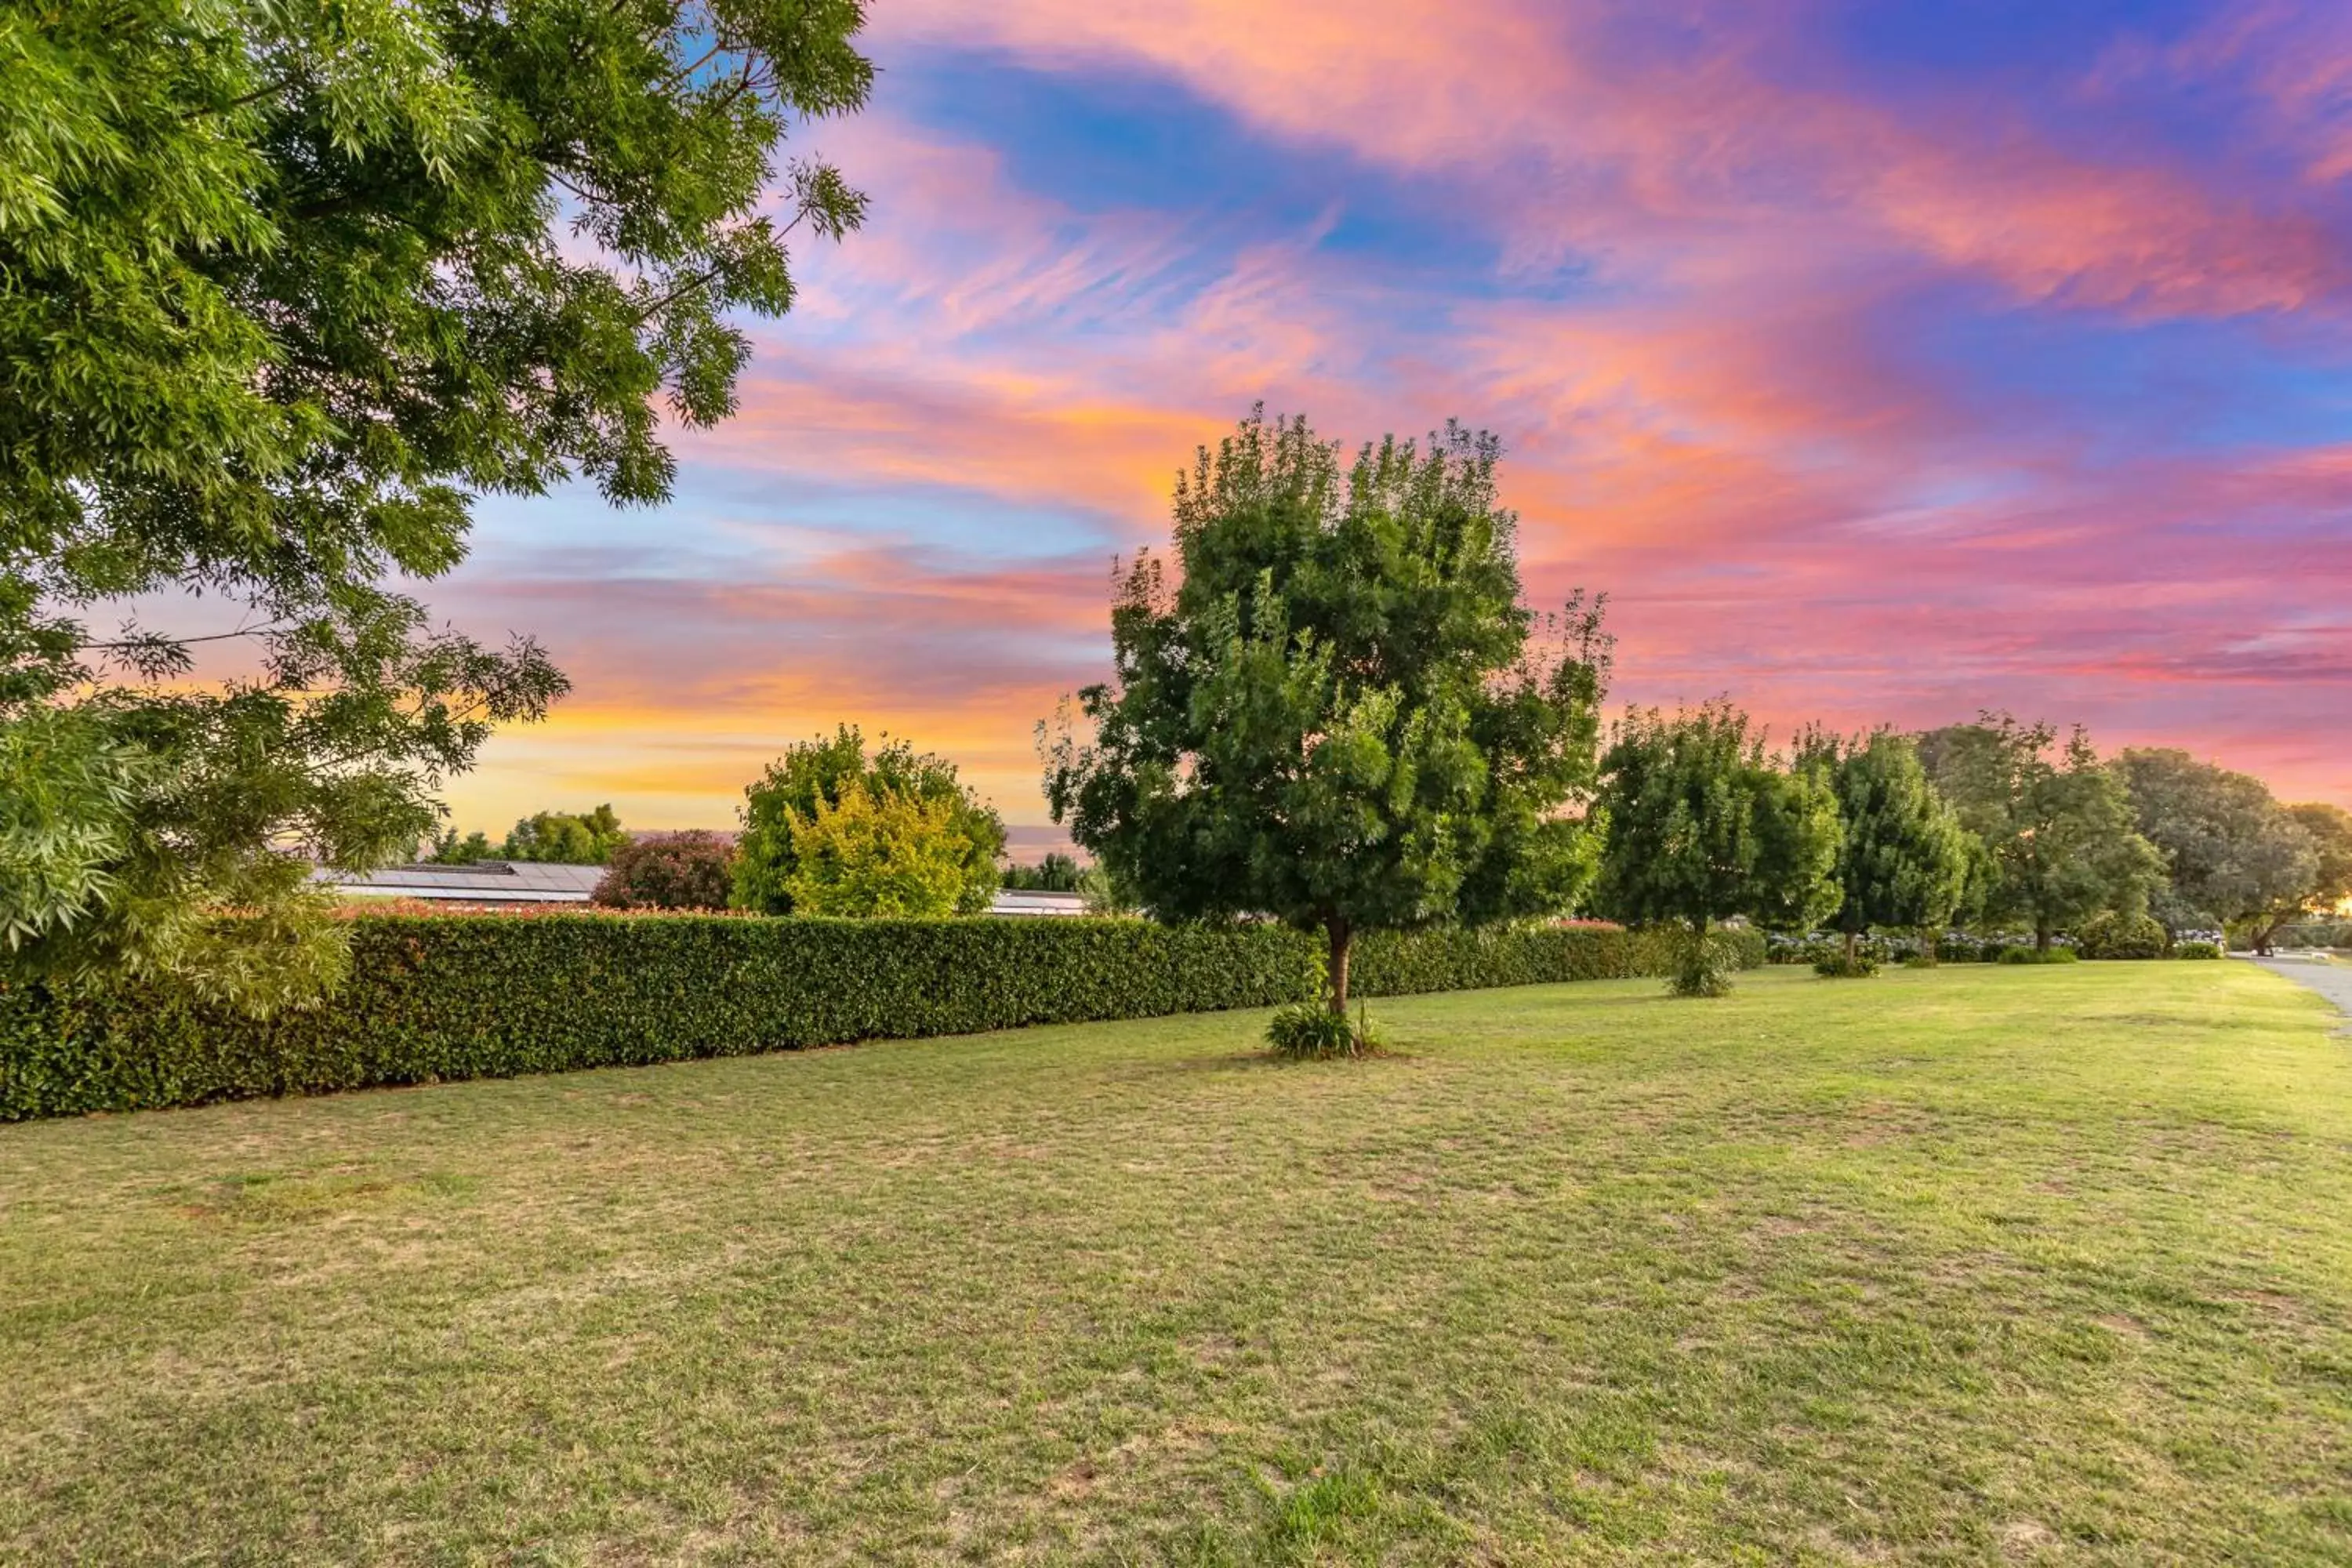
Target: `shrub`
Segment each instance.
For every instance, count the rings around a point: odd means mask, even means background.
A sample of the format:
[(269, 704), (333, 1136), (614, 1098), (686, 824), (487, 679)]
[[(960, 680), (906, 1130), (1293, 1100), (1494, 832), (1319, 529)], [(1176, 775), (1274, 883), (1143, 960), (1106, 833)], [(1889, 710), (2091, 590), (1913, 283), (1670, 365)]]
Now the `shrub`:
[(2182, 960), (2217, 960), (2224, 956), (2219, 944), (2202, 941), (2187, 941), (2177, 943), (2172, 950), (2171, 957)]
[(2085, 921), (2076, 932), (2079, 956), (2097, 960), (2142, 960), (2161, 958), (2170, 945), (2170, 936), (2161, 922), (2147, 915), (2126, 916), (2105, 912)]
[(1939, 966), (1939, 960), (1937, 954), (1925, 949), (1908, 953), (1900, 960), (1903, 968), (1912, 970), (1934, 969)]
[(1265, 1035), (1276, 1054), (1294, 1059), (1322, 1059), (1365, 1055), (1371, 1044), (1368, 1032), (1346, 1016), (1333, 1013), (1319, 1001), (1293, 1002), (1275, 1011)]
[[(97, 993), (0, 986), (0, 1120), (198, 1104), (212, 1100), (669, 1061), (816, 1045), (1276, 1005), (1314, 995), (1320, 957), (1312, 939), (1280, 927), (1167, 927), (1135, 920), (868, 921), (692, 915), (394, 916), (351, 915), (352, 975), (323, 1005), (257, 1020), (159, 985)], [(1665, 973), (1667, 933), (1555, 929), (1380, 934), (1360, 951), (1360, 990), (1375, 994)], [(1715, 943), (1727, 963), (1761, 962), (1752, 933), (1727, 933)]]
[(732, 847), (710, 832), (694, 831), (633, 839), (613, 849), (607, 870), (590, 896), (593, 905), (617, 910), (724, 910), (731, 887)]
[(2057, 946), (2042, 949), (2026, 945), (2011, 945), (2000, 950), (1997, 962), (2005, 964), (2032, 964), (2071, 963), (2078, 961), (2078, 954), (2072, 948)]
[(796, 863), (782, 883), (795, 914), (852, 918), (941, 918), (956, 912), (966, 886), (971, 845), (954, 801), (927, 799), (887, 789), (877, 794), (853, 787), (836, 804), (819, 798), (809, 815), (792, 814), (791, 836)]
[(1874, 976), (1880, 972), (1880, 961), (1869, 952), (1858, 952), (1850, 959), (1841, 952), (1816, 960), (1812, 966), (1816, 974), (1825, 978), (1855, 978)]
[(956, 764), (940, 755), (917, 752), (908, 740), (887, 740), (869, 755), (862, 731), (844, 723), (833, 736), (793, 744), (745, 790), (744, 827), (738, 843), (732, 901), (736, 906), (774, 915), (818, 912), (796, 908), (791, 884), (802, 855), (796, 845), (797, 825), (817, 817), (822, 806), (838, 806), (861, 793), (877, 804), (887, 795), (947, 809), (962, 840), (961, 880), (951, 908), (959, 914), (985, 912), (1000, 880), (996, 862), (1004, 847), (1004, 829), (995, 812), (959, 782)]
[(1717, 997), (1727, 994), (1733, 988), (1730, 974), (1736, 964), (1731, 953), (1722, 944), (1689, 932), (1678, 932), (1673, 945), (1672, 965), (1667, 978), (1672, 994), (1686, 997)]

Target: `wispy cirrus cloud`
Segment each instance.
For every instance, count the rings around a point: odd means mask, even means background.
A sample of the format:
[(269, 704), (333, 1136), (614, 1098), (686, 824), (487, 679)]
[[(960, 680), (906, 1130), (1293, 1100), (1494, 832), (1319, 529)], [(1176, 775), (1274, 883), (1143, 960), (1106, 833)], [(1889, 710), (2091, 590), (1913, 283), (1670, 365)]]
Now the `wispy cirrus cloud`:
[(1778, 721), (1936, 723), (1989, 704), (2091, 722), (2103, 741), (2182, 742), (2273, 773), (2288, 793), (2352, 799), (2352, 744), (2336, 737), (2352, 690), (2352, 341), (2347, 338), (2352, 159), (2342, 18), (2272, 0), (2008, 18), (1979, 36), (1950, 7), (1706, 0), (1667, 16), (1636, 4), (1299, 0), (1275, 16), (1234, 0), (1018, 0), (982, 8), (906, 0), (876, 15), (883, 87), (874, 110), (817, 138), (876, 198), (867, 230), (802, 258), (800, 308), (758, 332), (739, 418), (681, 441), (681, 495), (656, 518), (608, 515), (572, 497), (491, 509), (478, 557), (442, 598), (467, 620), (545, 632), (580, 687), (547, 730), (502, 741), (454, 802), (487, 826), (550, 790), (616, 797), (648, 822), (723, 821), (736, 786), (783, 742), (848, 718), (956, 752), (1017, 820), (1039, 815), (1028, 729), (1058, 695), (1105, 672), (1110, 559), (1163, 536), (1171, 475), (1258, 398), (1353, 440), (1460, 417), (1500, 431), (1534, 592), (1612, 591), (1624, 696), (1648, 701), (1731, 691)]

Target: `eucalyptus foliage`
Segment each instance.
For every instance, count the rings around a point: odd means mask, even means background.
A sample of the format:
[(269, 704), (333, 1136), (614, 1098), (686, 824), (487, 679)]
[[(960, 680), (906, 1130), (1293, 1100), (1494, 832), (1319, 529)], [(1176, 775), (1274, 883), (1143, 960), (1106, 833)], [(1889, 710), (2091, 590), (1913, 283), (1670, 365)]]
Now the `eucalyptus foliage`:
[(1114, 679), (1084, 690), (1058, 731), (1040, 726), (1050, 809), (1111, 879), (1163, 921), (1266, 916), (1325, 934), (1330, 1010), (1345, 1011), (1352, 940), (1358, 931), (1446, 923), (1472, 925), (1567, 910), (1591, 878), (1593, 844), (1580, 816), (1592, 788), (1607, 654), (1597, 606), (1571, 599), (1563, 615), (1541, 618), (1521, 604), (1514, 515), (1496, 503), (1496, 441), (1453, 427), (1422, 446), (1391, 438), (1363, 447), (1349, 467), (1301, 420), (1267, 422), (1257, 412), (1180, 479), (1174, 501), (1173, 575), (1148, 552), (1122, 576), (1112, 606)]
[(441, 576), (463, 558), (471, 501), (483, 493), (533, 494), (577, 474), (618, 503), (663, 499), (673, 475), (661, 425), (706, 426), (730, 414), (749, 342), (738, 320), (791, 306), (788, 234), (838, 236), (859, 220), (863, 200), (823, 163), (777, 163), (788, 123), (861, 104), (871, 70), (853, 47), (857, 0), (123, 0), (103, 5), (0, 2), (0, 951), (18, 974), (177, 973), (204, 991), (262, 1006), (310, 994), (341, 970), (344, 942), (303, 896), (311, 859), (351, 871), (407, 855), (436, 824), (435, 788), (470, 763), (493, 724), (541, 716), (565, 682), (528, 637), (496, 647), (436, 625), (403, 584)]

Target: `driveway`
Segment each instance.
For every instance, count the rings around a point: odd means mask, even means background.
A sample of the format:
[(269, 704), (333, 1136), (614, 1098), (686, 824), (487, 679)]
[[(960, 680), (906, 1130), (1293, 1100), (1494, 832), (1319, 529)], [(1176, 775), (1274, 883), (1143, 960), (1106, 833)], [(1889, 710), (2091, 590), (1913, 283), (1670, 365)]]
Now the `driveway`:
[(2308, 958), (2277, 956), (2250, 960), (2262, 967), (2290, 979), (2320, 994), (2348, 1016), (2352, 1016), (2352, 963)]

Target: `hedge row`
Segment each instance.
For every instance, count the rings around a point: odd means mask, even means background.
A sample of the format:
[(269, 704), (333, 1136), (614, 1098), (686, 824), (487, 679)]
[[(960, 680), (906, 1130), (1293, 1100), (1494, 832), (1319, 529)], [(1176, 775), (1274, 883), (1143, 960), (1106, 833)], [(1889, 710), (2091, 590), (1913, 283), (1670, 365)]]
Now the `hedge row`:
[[(1663, 974), (1668, 973), (1677, 932), (1624, 931), (1600, 927), (1368, 932), (1358, 940), (1351, 963), (1351, 990), (1371, 996)], [(1730, 949), (1735, 967), (1754, 968), (1764, 963), (1764, 938), (1759, 931), (1718, 931), (1714, 940)]]
[[(0, 990), (0, 1121), (198, 1104), (213, 1100), (668, 1061), (887, 1037), (909, 1037), (1273, 1005), (1312, 995), (1320, 972), (1314, 941), (1276, 927), (1213, 931), (1098, 920), (861, 921), (588, 916), (552, 918), (368, 916), (353, 921), (353, 974), (327, 1005), (258, 1022), (163, 990), (58, 996), (38, 989)], [(1612, 930), (1561, 930), (1372, 935), (1360, 943), (1357, 988), (1376, 994), (1662, 973), (1660, 939)]]

